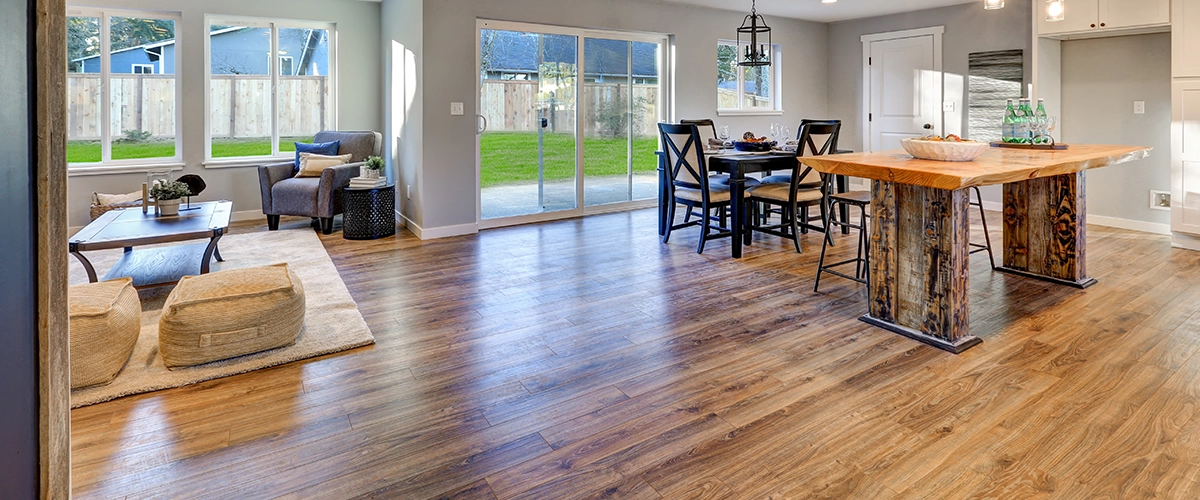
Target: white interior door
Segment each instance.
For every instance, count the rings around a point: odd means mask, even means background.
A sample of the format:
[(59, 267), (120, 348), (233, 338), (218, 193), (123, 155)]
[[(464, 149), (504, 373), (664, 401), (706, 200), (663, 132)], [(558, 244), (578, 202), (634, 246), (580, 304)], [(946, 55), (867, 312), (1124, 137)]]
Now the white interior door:
[(869, 89), (868, 142), (871, 152), (901, 148), (900, 139), (907, 137), (918, 137), (933, 133), (942, 134), (941, 106), (943, 81), (940, 57), (940, 37), (931, 34), (867, 41), (869, 53)]

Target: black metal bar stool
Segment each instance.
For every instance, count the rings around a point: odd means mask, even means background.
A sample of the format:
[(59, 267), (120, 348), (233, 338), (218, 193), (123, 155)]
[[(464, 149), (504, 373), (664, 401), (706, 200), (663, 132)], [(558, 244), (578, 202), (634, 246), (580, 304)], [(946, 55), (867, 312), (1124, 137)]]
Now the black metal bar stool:
[(978, 187), (972, 186), (971, 188), (975, 195), (975, 201), (969, 203), (970, 206), (975, 206), (979, 207), (980, 215), (982, 223), (985, 240), (985, 244), (972, 243), (970, 242), (967, 244), (972, 248), (968, 254), (974, 254), (980, 252), (987, 251), (992, 270), (996, 267), (990, 241), (990, 236), (987, 228), (986, 215), (982, 203), (982, 199), (980, 191)]
[[(830, 195), (828, 214), (838, 213), (834, 210), (840, 208), (857, 207), (860, 211), (860, 218), (858, 224), (829, 216), (827, 234), (832, 232), (832, 226), (857, 229), (859, 233), (857, 254), (855, 258), (826, 265), (824, 261), (830, 238), (824, 238), (813, 292), (819, 292), (821, 273), (828, 273), (864, 284), (868, 283), (867, 276), (869, 264), (869, 251), (867, 218), (868, 220), (867, 207), (871, 202), (871, 193), (867, 191), (852, 191), (850, 192)], [(855, 274), (851, 276), (838, 271), (833, 268), (850, 264), (855, 264)]]

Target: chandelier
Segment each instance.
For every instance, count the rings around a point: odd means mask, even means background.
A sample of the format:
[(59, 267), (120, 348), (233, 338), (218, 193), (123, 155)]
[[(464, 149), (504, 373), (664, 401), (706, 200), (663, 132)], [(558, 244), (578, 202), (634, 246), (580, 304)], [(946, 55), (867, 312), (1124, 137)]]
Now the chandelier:
[[(745, 46), (744, 52), (740, 55), (738, 66), (769, 66), (771, 62), (771, 28), (767, 26), (763, 17), (756, 12), (755, 0), (752, 0), (752, 9), (751, 14), (745, 17), (741, 26), (737, 30), (737, 37), (738, 47)], [(760, 40), (765, 35), (766, 43), (761, 45)], [(744, 42), (743, 37), (748, 38)]]

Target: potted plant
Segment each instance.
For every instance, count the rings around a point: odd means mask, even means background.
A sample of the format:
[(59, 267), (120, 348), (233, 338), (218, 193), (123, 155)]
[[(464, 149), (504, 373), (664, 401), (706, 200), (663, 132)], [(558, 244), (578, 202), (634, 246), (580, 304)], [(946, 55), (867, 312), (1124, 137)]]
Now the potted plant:
[(369, 156), (366, 159), (360, 170), (361, 177), (369, 179), (378, 179), (385, 166), (384, 160), (378, 156)]
[(178, 215), (181, 198), (190, 195), (190, 190), (188, 184), (178, 181), (156, 181), (150, 189), (149, 193), (155, 200), (159, 215)]

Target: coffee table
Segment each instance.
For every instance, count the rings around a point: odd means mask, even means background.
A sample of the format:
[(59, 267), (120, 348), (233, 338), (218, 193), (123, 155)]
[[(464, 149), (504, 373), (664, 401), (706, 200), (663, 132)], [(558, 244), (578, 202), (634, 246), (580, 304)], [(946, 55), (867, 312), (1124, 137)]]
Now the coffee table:
[[(180, 212), (179, 216), (159, 216), (152, 213), (143, 213), (141, 208), (119, 209), (107, 212), (83, 228), (69, 240), (69, 250), (83, 265), (91, 282), (99, 282), (95, 269), (82, 252), (124, 247), (124, 256), (104, 275), (105, 280), (127, 276), (132, 277), (136, 288), (176, 282), (183, 276), (209, 273), (210, 260), (215, 256), (217, 261), (223, 261), (217, 248), (218, 242), (228, 228), (232, 210), (232, 202), (228, 201), (193, 203), (193, 209)], [(206, 243), (164, 246), (134, 251), (135, 246), (178, 242), (199, 239), (208, 239)]]

